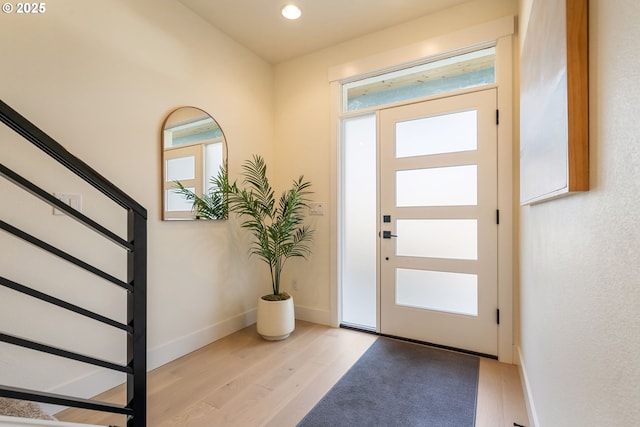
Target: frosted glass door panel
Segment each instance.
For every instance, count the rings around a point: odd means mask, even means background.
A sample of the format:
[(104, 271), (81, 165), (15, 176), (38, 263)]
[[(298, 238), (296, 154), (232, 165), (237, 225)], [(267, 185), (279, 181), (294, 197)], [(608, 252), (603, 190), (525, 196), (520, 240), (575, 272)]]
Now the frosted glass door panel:
[(178, 181), (191, 179), (195, 178), (195, 156), (189, 156), (187, 157), (181, 157), (170, 159), (166, 161), (166, 181)]
[(396, 171), (396, 207), (439, 206), (465, 206), (477, 204), (477, 165), (460, 166)]
[[(171, 212), (182, 211), (190, 211), (193, 206), (193, 202), (186, 199), (184, 195), (180, 194), (176, 189), (167, 189), (166, 192), (165, 198), (167, 206), (166, 205), (166, 210)], [(195, 188), (186, 188), (191, 191), (195, 191)]]
[(445, 153), (477, 150), (477, 110), (471, 110), (405, 121), (396, 123), (396, 158), (421, 156)]
[(410, 219), (406, 220), (398, 220), (396, 224), (397, 243), (396, 250), (396, 256), (476, 260), (478, 252), (477, 227), (477, 220), (473, 219)]
[(477, 316), (478, 310), (478, 276), (473, 274), (406, 269), (396, 269), (396, 304), (403, 306)]
[(376, 328), (377, 240), (377, 192), (376, 119), (374, 114), (368, 116), (345, 119), (343, 123), (344, 132), (343, 147), (344, 172), (342, 182), (343, 197), (342, 202), (342, 245), (341, 258), (342, 322), (353, 325), (372, 329)]

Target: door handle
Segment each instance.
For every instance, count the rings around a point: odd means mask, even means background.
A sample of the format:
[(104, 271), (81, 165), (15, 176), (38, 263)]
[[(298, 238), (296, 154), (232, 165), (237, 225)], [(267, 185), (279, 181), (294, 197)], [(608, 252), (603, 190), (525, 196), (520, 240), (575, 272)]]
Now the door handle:
[(381, 236), (385, 239), (390, 239), (392, 237), (398, 237), (397, 235), (391, 234), (391, 231), (383, 231), (383, 236)]

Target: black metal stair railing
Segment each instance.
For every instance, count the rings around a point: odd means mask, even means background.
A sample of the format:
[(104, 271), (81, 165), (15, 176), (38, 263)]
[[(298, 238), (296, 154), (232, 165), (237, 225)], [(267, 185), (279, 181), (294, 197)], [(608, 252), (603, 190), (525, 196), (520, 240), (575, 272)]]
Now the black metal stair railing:
[(120, 288), (127, 293), (127, 323), (122, 323), (4, 277), (4, 273), (0, 271), (0, 285), (17, 292), (126, 332), (127, 336), (126, 366), (73, 352), (65, 349), (0, 332), (0, 341), (25, 348), (125, 373), (127, 377), (127, 390), (126, 405), (121, 405), (21, 388), (0, 384), (0, 397), (5, 397), (126, 415), (128, 427), (146, 427), (146, 345), (147, 213), (143, 207), (85, 163), (74, 156), (58, 143), (17, 112), (0, 100), (0, 120), (9, 127), (124, 209), (127, 213), (127, 238), (124, 239), (58, 199), (0, 163), (0, 175), (25, 191), (68, 215), (127, 252), (127, 280), (123, 281), (48, 243), (0, 219), (0, 229), (42, 250), (91, 273)]

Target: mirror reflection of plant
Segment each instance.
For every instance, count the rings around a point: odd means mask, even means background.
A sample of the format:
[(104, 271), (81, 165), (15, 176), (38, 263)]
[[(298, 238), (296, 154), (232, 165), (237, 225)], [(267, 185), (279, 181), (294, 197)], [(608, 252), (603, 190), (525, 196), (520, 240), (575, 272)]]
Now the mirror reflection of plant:
[(230, 187), (228, 179), (228, 175), (225, 167), (221, 166), (216, 176), (212, 176), (210, 180), (211, 186), (208, 192), (200, 196), (191, 190), (187, 188), (179, 181), (173, 181), (179, 189), (173, 190), (177, 193), (183, 195), (185, 199), (192, 202), (192, 210), (195, 214), (196, 219), (228, 219), (228, 209), (227, 196), (224, 190)]
[(249, 253), (261, 259), (269, 265), (273, 293), (262, 298), (269, 300), (279, 300), (288, 299), (289, 295), (280, 291), (281, 272), (287, 260), (292, 257), (306, 258), (311, 253), (310, 244), (314, 232), (309, 225), (303, 225), (305, 212), (308, 207), (311, 182), (305, 181), (303, 175), (293, 181), (291, 189), (283, 192), (277, 202), (273, 190), (267, 177), (267, 167), (262, 156), (255, 155), (242, 165), (243, 187), (239, 187), (236, 181), (227, 187), (229, 206), (229, 211), (234, 212), (243, 218), (242, 227), (250, 230), (254, 238)]

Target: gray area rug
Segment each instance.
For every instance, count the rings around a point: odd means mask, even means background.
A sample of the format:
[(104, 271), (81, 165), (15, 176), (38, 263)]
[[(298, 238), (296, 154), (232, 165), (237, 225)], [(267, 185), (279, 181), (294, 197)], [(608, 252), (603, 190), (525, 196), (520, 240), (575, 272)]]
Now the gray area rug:
[(34, 419), (49, 420), (56, 420), (55, 418), (45, 413), (37, 403), (33, 402), (0, 397), (0, 415)]
[(478, 383), (479, 357), (443, 350), (403, 341), (380, 337), (374, 343), (356, 363), (304, 418), (297, 427), (474, 427)]

